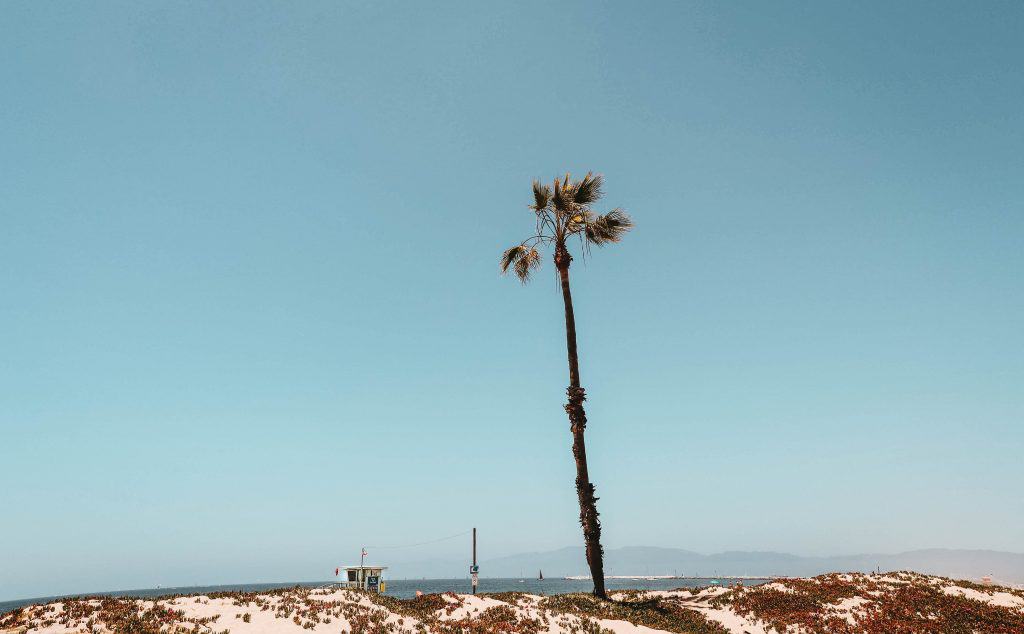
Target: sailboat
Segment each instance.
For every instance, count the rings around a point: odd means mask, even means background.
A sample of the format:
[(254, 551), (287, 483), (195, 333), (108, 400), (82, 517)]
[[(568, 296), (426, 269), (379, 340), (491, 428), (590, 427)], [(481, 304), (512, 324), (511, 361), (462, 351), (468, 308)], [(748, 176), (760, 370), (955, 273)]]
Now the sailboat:
[(541, 581), (545, 580), (544, 579), (543, 575), (542, 570), (539, 570), (539, 574), (538, 579)]

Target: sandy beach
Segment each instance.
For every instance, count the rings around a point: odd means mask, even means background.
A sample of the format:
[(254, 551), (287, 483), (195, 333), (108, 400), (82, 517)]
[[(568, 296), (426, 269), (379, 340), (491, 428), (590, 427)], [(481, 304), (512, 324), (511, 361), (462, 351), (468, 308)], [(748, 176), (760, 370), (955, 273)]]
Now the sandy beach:
[(834, 574), (805, 579), (786, 579), (755, 587), (714, 587), (660, 591), (625, 591), (613, 593), (613, 601), (602, 602), (583, 594), (541, 596), (519, 593), (482, 595), (436, 594), (405, 600), (353, 590), (295, 588), (257, 593), (220, 593), (152, 599), (112, 598), (67, 599), (22, 608), (0, 618), (0, 632), (24, 634), (202, 632), (260, 634), (296, 632), (408, 634), (434, 632), (443, 634), (505, 632), (568, 634), (580, 632), (626, 634), (662, 632), (705, 634), (766, 634), (836, 632), (851, 634), (875, 634), (885, 632), (971, 632), (1005, 634), (1024, 632), (1024, 594), (1022, 590), (904, 572), (881, 575)]

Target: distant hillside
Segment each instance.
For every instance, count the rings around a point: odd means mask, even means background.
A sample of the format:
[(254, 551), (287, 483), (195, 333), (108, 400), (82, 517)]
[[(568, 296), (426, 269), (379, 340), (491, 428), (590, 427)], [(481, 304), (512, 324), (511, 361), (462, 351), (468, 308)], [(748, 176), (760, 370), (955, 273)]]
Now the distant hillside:
[[(910, 570), (922, 573), (968, 579), (976, 579), (990, 574), (995, 580), (1011, 584), (1024, 583), (1024, 554), (984, 550), (960, 550), (940, 549), (918, 550), (894, 554), (865, 554), (829, 557), (803, 557), (785, 553), (734, 551), (706, 555), (682, 549), (647, 547), (627, 547), (606, 550), (606, 575), (668, 575), (675, 574), (688, 576), (747, 575), (811, 576), (835, 571)], [(541, 569), (547, 577), (588, 574), (583, 547), (567, 547), (552, 551), (521, 554), (481, 561), (481, 575), (491, 577), (510, 577), (533, 576)], [(462, 562), (433, 561), (393, 566), (394, 576), (425, 577), (451, 576), (460, 577), (467, 575)]]

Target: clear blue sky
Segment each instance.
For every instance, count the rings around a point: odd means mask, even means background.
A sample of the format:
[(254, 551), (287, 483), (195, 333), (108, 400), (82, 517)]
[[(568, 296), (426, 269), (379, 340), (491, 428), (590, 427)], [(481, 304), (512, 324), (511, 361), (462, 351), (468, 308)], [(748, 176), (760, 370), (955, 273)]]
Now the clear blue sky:
[[(609, 547), (652, 544), (697, 550), (772, 549), (810, 555), (954, 546), (1024, 551), (1021, 455), (1024, 451), (1024, 152), (1024, 7), (1019, 3), (619, 3), (6, 3), (0, 23), (0, 481), (0, 599), (66, 592), (174, 584), (322, 578), (365, 544), (410, 542), (480, 527), (482, 557), (580, 544), (564, 399), (567, 380), (561, 307), (549, 261), (529, 288), (497, 275), (497, 255), (530, 230), (530, 179), (595, 169), (607, 176), (607, 205), (627, 207), (639, 224), (625, 242), (573, 267), (584, 384), (588, 389), (590, 459)], [(455, 546), (442, 544), (422, 556), (451, 555)]]

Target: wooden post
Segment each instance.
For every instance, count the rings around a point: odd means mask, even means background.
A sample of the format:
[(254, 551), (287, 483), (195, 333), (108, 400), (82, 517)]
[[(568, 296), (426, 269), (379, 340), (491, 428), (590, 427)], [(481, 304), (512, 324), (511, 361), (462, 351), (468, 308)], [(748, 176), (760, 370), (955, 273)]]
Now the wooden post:
[(477, 562), (476, 539), (476, 528), (474, 527), (472, 531), (472, 577), (474, 582), (472, 585), (473, 594), (475, 595), (477, 586), (475, 582), (477, 577)]

